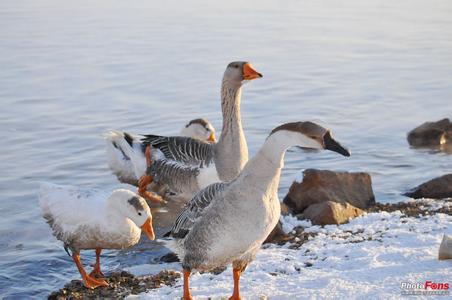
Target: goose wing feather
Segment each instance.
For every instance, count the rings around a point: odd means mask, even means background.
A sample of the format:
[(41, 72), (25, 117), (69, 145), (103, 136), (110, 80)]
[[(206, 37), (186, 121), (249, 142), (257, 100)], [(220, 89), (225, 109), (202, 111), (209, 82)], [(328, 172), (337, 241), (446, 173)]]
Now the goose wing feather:
[(210, 185), (200, 191), (193, 197), (191, 201), (187, 203), (183, 210), (180, 214), (175, 221), (171, 230), (167, 235), (168, 235), (174, 238), (181, 239), (185, 237), (196, 223), (198, 219), (202, 216), (203, 211), (212, 203), (217, 199), (219, 199), (224, 190), (226, 189), (229, 184), (228, 182), (218, 182)]
[(213, 160), (213, 155), (214, 151), (213, 144), (188, 137), (178, 137), (180, 136), (169, 137), (154, 135), (145, 135), (142, 139), (143, 145), (150, 145), (162, 152), (166, 159), (177, 161), (189, 165), (208, 166)]

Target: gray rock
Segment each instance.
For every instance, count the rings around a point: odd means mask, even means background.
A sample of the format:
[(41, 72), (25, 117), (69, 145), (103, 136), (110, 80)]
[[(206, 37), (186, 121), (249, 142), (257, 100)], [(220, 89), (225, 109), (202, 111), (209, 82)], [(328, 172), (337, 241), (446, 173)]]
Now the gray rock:
[(449, 143), (452, 143), (452, 124), (448, 118), (447, 118), (434, 122), (426, 122), (410, 131), (407, 136), (407, 140), (411, 146), (419, 147), (432, 146), (437, 146)]
[(440, 260), (452, 259), (452, 237), (448, 236), (449, 235), (444, 234), (442, 241), (440, 245), (438, 257), (439, 261)]
[(452, 174), (447, 174), (440, 177), (435, 178), (420, 185), (416, 187), (410, 191), (404, 194), (406, 196), (418, 199), (419, 198), (430, 198), (437, 199), (448, 198), (452, 198)]

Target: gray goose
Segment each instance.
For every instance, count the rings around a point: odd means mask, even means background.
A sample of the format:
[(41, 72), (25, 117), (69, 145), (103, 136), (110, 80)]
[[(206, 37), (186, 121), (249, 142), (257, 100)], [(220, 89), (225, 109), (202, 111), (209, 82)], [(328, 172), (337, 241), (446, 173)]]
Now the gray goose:
[[(138, 186), (138, 179), (145, 174), (146, 168), (146, 160), (144, 154), (145, 147), (143, 147), (140, 137), (124, 132), (112, 130), (104, 134), (106, 145), (108, 166), (117, 177), (120, 182)], [(196, 139), (209, 142), (216, 142), (215, 130), (212, 124), (208, 120), (201, 118), (190, 120), (180, 131), (180, 136), (190, 137)], [(125, 153), (128, 151), (134, 151), (136, 159), (133, 162)]]
[(296, 122), (285, 124), (275, 128), (270, 134), (258, 153), (250, 160), (236, 178), (228, 182), (215, 183), (199, 191), (185, 207), (176, 220), (171, 231), (165, 235), (173, 238), (169, 244), (173, 251), (177, 253), (182, 263), (184, 278), (184, 299), (191, 299), (189, 288), (189, 276), (193, 269), (205, 271), (232, 263), (233, 268), (234, 290), (231, 299), (240, 299), (239, 288), (240, 275), (254, 258), (264, 241), (280, 219), (280, 203), (277, 192), (284, 161), (285, 152), (289, 147), (296, 146), (307, 148), (332, 150), (346, 156), (350, 156), (350, 152), (333, 139), (330, 131), (312, 122)]
[[(145, 176), (142, 176), (139, 182), (139, 195), (152, 200), (153, 196), (147, 191), (148, 184), (154, 181), (160, 184), (166, 184), (174, 192), (192, 195), (211, 183), (230, 180), (236, 177), (248, 160), (248, 150), (241, 122), (240, 106), (242, 85), (247, 81), (263, 77), (247, 62), (232, 62), (227, 67), (224, 73), (221, 89), (221, 103), (223, 119), (222, 131), (218, 143), (209, 143), (186, 137), (170, 137), (154, 135), (145, 135), (142, 140), (143, 145), (146, 146), (147, 171)], [(136, 157), (133, 152), (124, 151), (133, 161)], [(142, 173), (140, 169), (137, 173)]]

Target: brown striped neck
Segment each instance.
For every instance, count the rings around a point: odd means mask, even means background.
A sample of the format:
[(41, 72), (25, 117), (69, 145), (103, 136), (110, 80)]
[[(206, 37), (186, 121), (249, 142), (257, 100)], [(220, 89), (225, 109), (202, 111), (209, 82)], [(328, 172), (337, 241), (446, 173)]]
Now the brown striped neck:
[(232, 82), (224, 79), (222, 83), (221, 94), (221, 104), (223, 120), (222, 130), (219, 142), (221, 142), (226, 136), (242, 130), (241, 121), (241, 114), (240, 110), (241, 100), (241, 83)]
[(241, 82), (231, 81), (223, 78), (221, 93), (221, 102), (223, 118), (223, 122), (222, 131), (218, 143), (215, 145), (216, 149), (216, 156), (215, 163), (217, 167), (217, 171), (221, 181), (230, 180), (236, 177), (248, 160), (248, 150), (245, 137), (242, 126), (241, 121), (240, 105), (241, 101)]

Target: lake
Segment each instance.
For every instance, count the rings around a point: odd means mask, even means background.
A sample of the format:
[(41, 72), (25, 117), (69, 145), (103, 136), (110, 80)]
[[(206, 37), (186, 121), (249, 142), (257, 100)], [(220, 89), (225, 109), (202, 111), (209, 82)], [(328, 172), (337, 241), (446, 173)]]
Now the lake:
[[(37, 192), (40, 181), (95, 187), (110, 190), (121, 186), (107, 167), (102, 133), (110, 129), (126, 130), (133, 133), (176, 134), (188, 120), (200, 117), (208, 119), (221, 131), (220, 84), (225, 65), (234, 60), (249, 60), (264, 77), (243, 87), (242, 102), (243, 123), (251, 155), (256, 152), (272, 128), (287, 121), (313, 120), (331, 128), (336, 139), (352, 150), (352, 156), (347, 159), (334, 153), (293, 151), (287, 154), (280, 189), (280, 198), (284, 196), (297, 173), (306, 168), (370, 172), (377, 201), (394, 202), (407, 200), (400, 194), (424, 181), (452, 170), (452, 156), (440, 151), (411, 149), (406, 140), (407, 132), (422, 123), (452, 116), (452, 3), (448, 1), (294, 1), (231, 1), (216, 3), (209, 1), (70, 1), (1, 1), (0, 6), (0, 191), (0, 298), (43, 298), (72, 279), (79, 278), (78, 271), (40, 215)], [(122, 251), (104, 251), (103, 268), (109, 271), (151, 262), (168, 251), (157, 244), (143, 239), (137, 247)], [(85, 263), (94, 257), (91, 251), (82, 255)]]

